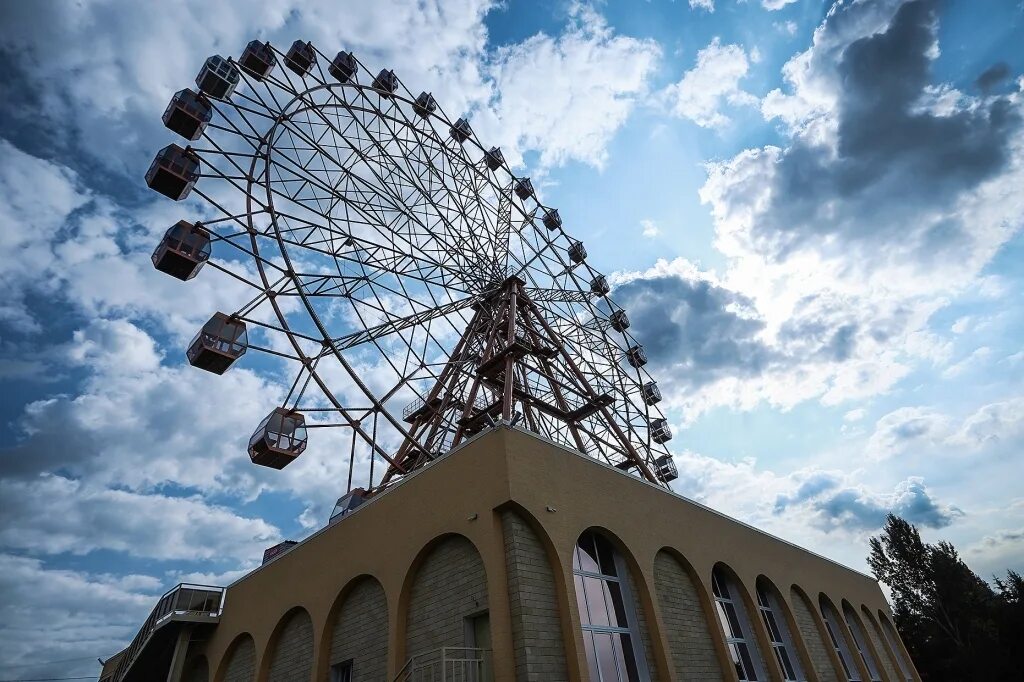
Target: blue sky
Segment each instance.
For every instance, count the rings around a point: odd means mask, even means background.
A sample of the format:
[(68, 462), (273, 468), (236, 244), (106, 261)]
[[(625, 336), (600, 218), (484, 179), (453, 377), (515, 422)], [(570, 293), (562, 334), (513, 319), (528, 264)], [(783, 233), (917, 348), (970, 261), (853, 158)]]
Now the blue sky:
[(647, 347), (674, 427), (679, 492), (856, 568), (865, 569), (866, 540), (891, 510), (920, 525), (927, 539), (950, 539), (983, 577), (1024, 567), (1024, 347), (1022, 216), (1024, 212), (1024, 6), (1019, 2), (916, 1), (714, 0), (587, 3), (466, 0), (374, 3), (357, 9), (327, 2), (147, 3), (108, 2), (4, 4), (0, 43), (8, 67), (0, 86), (0, 282), (8, 294), (0, 309), (0, 670), (24, 675), (95, 672), (95, 659), (126, 645), (161, 591), (184, 579), (226, 584), (256, 564), (264, 548), (283, 538), (302, 538), (323, 523), (346, 473), (326, 447), (312, 445), (301, 462), (280, 473), (253, 470), (244, 456), (244, 439), (283, 390), (272, 365), (253, 360), (218, 378), (186, 366), (181, 348), (213, 309), (237, 307), (236, 291), (200, 277), (183, 290), (148, 266), (149, 251), (180, 209), (145, 189), (141, 178), (153, 153), (170, 139), (159, 118), (170, 94), (189, 83), (210, 53), (236, 54), (254, 36), (285, 46), (301, 36), (324, 50), (353, 49), (368, 63), (393, 67), (410, 87), (431, 90), (449, 113), (468, 112), (481, 140), (500, 145), (517, 169), (534, 177), (546, 204), (558, 206), (568, 231), (586, 242), (593, 265), (608, 274)]

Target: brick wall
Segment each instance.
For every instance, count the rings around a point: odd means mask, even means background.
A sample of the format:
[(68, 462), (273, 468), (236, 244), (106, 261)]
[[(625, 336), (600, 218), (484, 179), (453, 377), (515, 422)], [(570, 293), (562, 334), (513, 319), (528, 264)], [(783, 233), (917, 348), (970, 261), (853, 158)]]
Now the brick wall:
[(866, 633), (877, 654), (876, 659), (876, 663), (881, 665), (889, 679), (895, 682), (902, 678), (900, 672), (896, 670), (884, 644), (880, 639), (880, 635), (872, 619), (861, 617), (862, 628)]
[(251, 637), (244, 635), (242, 640), (236, 644), (228, 660), (224, 682), (252, 682), (255, 674), (255, 647)]
[(457, 647), (465, 646), (465, 617), (488, 608), (485, 570), (481, 559), (475, 548), (468, 540), (460, 536), (450, 536), (434, 547), (420, 566), (411, 589), (406, 628), (406, 657), (430, 653), (446, 646)]
[(681, 682), (717, 682), (723, 679), (711, 633), (708, 626), (709, 620), (701, 603), (693, 581), (678, 561), (666, 552), (660, 552), (655, 558), (655, 588), (657, 599), (670, 649), (671, 658), (677, 679)]
[(794, 619), (798, 627), (799, 633), (809, 653), (814, 671), (823, 682), (846, 682), (834, 668), (828, 651), (832, 644), (825, 643), (812, 614), (810, 604), (797, 590), (791, 590), (791, 600)]
[(905, 679), (910, 680), (914, 679), (910, 672), (911, 666), (900, 645), (899, 637), (894, 628), (889, 621), (880, 619), (880, 625), (884, 630), (886, 638), (898, 660)]
[(513, 512), (503, 512), (502, 520), (505, 548), (515, 665), (517, 682), (561, 682), (568, 679), (560, 619), (552, 571), (545, 551), (535, 533), (521, 517)]
[(379, 583), (371, 578), (362, 578), (352, 588), (341, 605), (333, 628), (330, 653), (330, 665), (334, 665), (352, 659), (352, 679), (356, 682), (375, 682), (386, 679), (387, 667), (388, 618), (385, 593)]
[(293, 682), (309, 680), (312, 672), (313, 634), (311, 619), (305, 610), (299, 609), (290, 614), (278, 634), (278, 638), (271, 654), (268, 682)]

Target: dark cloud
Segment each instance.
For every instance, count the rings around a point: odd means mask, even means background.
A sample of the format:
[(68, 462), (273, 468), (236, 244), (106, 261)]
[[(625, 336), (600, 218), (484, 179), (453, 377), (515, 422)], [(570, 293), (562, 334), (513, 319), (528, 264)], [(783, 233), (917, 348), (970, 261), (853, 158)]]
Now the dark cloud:
[(934, 528), (943, 528), (950, 525), (957, 518), (964, 515), (963, 511), (955, 507), (941, 504), (935, 500), (920, 478), (910, 477), (898, 485), (892, 496), (876, 497), (856, 488), (845, 488), (817, 498), (810, 502), (810, 506), (817, 514), (816, 525), (827, 531), (839, 528), (857, 531), (871, 531), (882, 527), (888, 514), (892, 513), (916, 525)]
[(998, 62), (987, 69), (979, 75), (975, 82), (978, 89), (985, 93), (987, 93), (1004, 81), (1010, 76), (1010, 67), (1004, 62)]
[(748, 376), (760, 374), (773, 359), (774, 353), (757, 338), (765, 325), (759, 318), (739, 313), (751, 309), (750, 301), (741, 295), (703, 280), (666, 276), (632, 281), (616, 288), (616, 300), (627, 309), (635, 335), (643, 343), (651, 362), (662, 367), (666, 376), (670, 374), (691, 385), (701, 385), (724, 376)]
[[(974, 107), (938, 112), (921, 104), (928, 94), (932, 50), (936, 42), (939, 3), (934, 0), (916, 0), (900, 6), (886, 31), (854, 41), (846, 47), (834, 68), (840, 94), (836, 112), (837, 142), (835, 151), (799, 138), (778, 157), (776, 183), (768, 219), (759, 223), (754, 232), (781, 255), (811, 237), (841, 233), (846, 241), (909, 239), (923, 207), (933, 212), (952, 206), (961, 195), (1007, 167), (1009, 137), (1020, 127), (1021, 115), (1008, 98), (991, 98)], [(912, 237), (919, 242), (922, 255), (939, 250), (951, 255), (964, 237), (965, 226), (949, 220)], [(824, 29), (839, 32), (841, 23), (827, 22)]]

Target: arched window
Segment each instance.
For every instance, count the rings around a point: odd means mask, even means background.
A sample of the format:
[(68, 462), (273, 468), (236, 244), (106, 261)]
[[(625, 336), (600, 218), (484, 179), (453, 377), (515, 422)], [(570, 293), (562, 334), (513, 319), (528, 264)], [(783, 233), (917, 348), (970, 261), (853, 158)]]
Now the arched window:
[(873, 656), (867, 646), (866, 637), (855, 614), (849, 606), (844, 604), (843, 611), (844, 618), (851, 633), (855, 645), (866, 667), (870, 674), (872, 682), (881, 682), (881, 678)]
[(783, 673), (783, 678), (788, 681), (796, 681), (806, 679), (801, 667), (780, 603), (774, 591), (763, 582), (756, 586), (758, 609), (766, 627), (774, 654)]
[(744, 608), (737, 587), (720, 567), (716, 567), (712, 574), (712, 586), (718, 615), (724, 634), (728, 651), (734, 665), (738, 678), (742, 682), (752, 682), (759, 679), (759, 667), (754, 663), (757, 657), (756, 652), (752, 654), (751, 648), (756, 646), (753, 642), (751, 625)]
[(591, 682), (639, 682), (648, 678), (646, 662), (640, 642), (636, 612), (624, 562), (609, 540), (598, 533), (587, 531), (581, 535), (574, 552), (573, 569), (577, 597)]
[(860, 674), (852, 658), (846, 641), (838, 624), (838, 615), (823, 595), (819, 602), (830, 642), (840, 660), (846, 679), (850, 682), (860, 682)]

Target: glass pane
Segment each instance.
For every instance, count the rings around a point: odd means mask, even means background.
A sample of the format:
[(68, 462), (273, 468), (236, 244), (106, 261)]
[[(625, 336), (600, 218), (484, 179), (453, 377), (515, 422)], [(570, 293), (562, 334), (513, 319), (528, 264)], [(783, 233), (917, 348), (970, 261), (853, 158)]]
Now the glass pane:
[(797, 679), (793, 666), (788, 655), (788, 652), (785, 647), (776, 647), (775, 651), (780, 667), (783, 671), (785, 679), (788, 681), (792, 681)]
[(595, 573), (599, 572), (597, 557), (597, 551), (594, 542), (594, 535), (588, 532), (581, 536), (578, 546), (579, 550), (579, 570)]
[(758, 680), (749, 652), (747, 645), (744, 643), (738, 643), (737, 646), (742, 663), (744, 674), (740, 679), (752, 682)]
[(608, 599), (612, 607), (611, 614), (614, 619), (613, 625), (624, 628), (628, 628), (628, 622), (626, 617), (625, 606), (619, 583), (609, 581), (605, 583)]
[(605, 583), (601, 579), (593, 577), (583, 577), (590, 614), (590, 624), (597, 626), (607, 626), (611, 625), (605, 602), (605, 592), (604, 587)]
[(740, 638), (744, 637), (743, 630), (737, 613), (734, 605), (729, 602), (724, 602), (723, 605), (731, 627), (734, 636)]
[(765, 608), (771, 608), (771, 605), (768, 599), (768, 597), (763, 587), (757, 587), (756, 592), (758, 605)]
[(583, 581), (583, 577), (576, 575), (575, 578), (577, 602), (580, 615), (581, 623), (585, 626), (590, 624), (590, 619), (587, 606)]
[(734, 638), (740, 636), (731, 627), (729, 620), (724, 609), (723, 602), (719, 601), (716, 601), (716, 610), (726, 638)]
[(622, 682), (619, 677), (615, 659), (615, 652), (612, 640), (615, 635), (603, 633), (594, 633), (598, 665), (601, 675), (602, 682)]
[(596, 651), (593, 639), (593, 633), (585, 630), (583, 633), (584, 644), (587, 658), (590, 680), (593, 682), (601, 682), (600, 672), (599, 671)]
[(768, 610), (763, 610), (762, 615), (771, 640), (774, 643), (780, 643), (783, 641), (780, 634), (779, 630), (775, 621), (774, 614)]
[(640, 679), (633, 647), (633, 643), (630, 635), (620, 633), (614, 641), (616, 645), (617, 656), (621, 656), (620, 663), (620, 671), (624, 671), (623, 676), (630, 682), (639, 682)]
[(604, 537), (599, 535), (595, 535), (595, 541), (598, 551), (600, 570), (602, 574), (610, 576), (617, 576), (614, 558), (615, 556), (615, 550), (611, 542)]
[(736, 673), (740, 680), (745, 680), (744, 672), (739, 651), (738, 644), (734, 642), (730, 642), (727, 646), (732, 662), (735, 668)]

